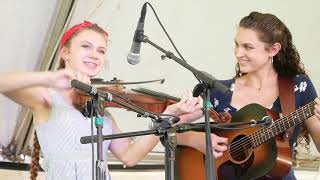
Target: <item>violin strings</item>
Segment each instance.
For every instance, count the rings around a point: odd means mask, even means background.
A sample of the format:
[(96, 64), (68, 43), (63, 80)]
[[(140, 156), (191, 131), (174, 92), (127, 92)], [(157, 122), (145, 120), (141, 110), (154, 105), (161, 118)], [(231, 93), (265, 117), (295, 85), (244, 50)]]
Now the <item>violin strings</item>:
[(131, 100), (126, 99), (117, 93), (113, 92), (108, 92), (115, 96), (119, 98), (127, 103), (132, 106), (139, 109), (140, 110), (147, 113), (156, 115), (157, 117), (164, 116), (169, 116), (178, 118), (177, 116), (165, 114), (160, 113), (152, 112), (148, 110), (146, 110), (143, 108), (137, 105), (130, 101)]

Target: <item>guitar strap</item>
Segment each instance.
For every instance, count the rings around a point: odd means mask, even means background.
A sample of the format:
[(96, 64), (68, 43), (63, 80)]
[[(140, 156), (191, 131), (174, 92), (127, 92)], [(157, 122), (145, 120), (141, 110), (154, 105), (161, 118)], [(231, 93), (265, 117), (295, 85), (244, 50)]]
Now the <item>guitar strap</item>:
[[(293, 78), (279, 77), (278, 76), (279, 92), (280, 103), (281, 105), (282, 113), (284, 116), (294, 111), (295, 111), (295, 103), (294, 86), (294, 82)], [(284, 134), (284, 139), (289, 141), (293, 133), (294, 127), (290, 127)]]

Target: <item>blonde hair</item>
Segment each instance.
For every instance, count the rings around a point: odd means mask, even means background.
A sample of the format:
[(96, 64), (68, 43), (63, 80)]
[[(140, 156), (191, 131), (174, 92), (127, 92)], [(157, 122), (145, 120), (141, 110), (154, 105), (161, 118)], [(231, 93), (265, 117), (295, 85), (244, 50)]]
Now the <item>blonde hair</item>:
[(40, 158), (40, 147), (37, 136), (36, 132), (34, 132), (34, 137), (32, 153), (32, 160), (30, 168), (30, 179), (32, 180), (36, 180), (37, 174), (38, 176), (38, 171), (40, 168), (39, 160)]

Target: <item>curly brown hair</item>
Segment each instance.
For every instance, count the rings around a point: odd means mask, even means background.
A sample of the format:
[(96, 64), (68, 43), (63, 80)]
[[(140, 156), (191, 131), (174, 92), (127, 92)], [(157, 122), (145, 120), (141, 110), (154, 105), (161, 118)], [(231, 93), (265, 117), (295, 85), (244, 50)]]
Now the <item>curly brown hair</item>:
[[(277, 55), (273, 56), (273, 65), (275, 69), (279, 76), (284, 77), (288, 77), (292, 78), (299, 74), (306, 74), (303, 64), (301, 63), (299, 54), (295, 46), (292, 41), (292, 36), (289, 30), (283, 22), (275, 16), (267, 13), (252, 12), (248, 15), (241, 19), (239, 23), (239, 27), (250, 29), (258, 32), (258, 36), (260, 40), (270, 46), (276, 43), (281, 44), (281, 48)], [(236, 77), (240, 77), (241, 74), (238, 63), (236, 69)]]
[[(255, 12), (251, 12), (249, 15), (242, 18), (239, 23), (239, 27), (253, 30), (258, 33), (258, 38), (263, 42), (270, 46), (276, 43), (280, 43), (281, 47), (280, 51), (273, 58), (273, 65), (275, 70), (280, 77), (287, 77), (292, 78), (298, 75), (306, 75), (304, 67), (300, 59), (300, 56), (295, 46), (292, 41), (292, 36), (289, 30), (283, 22), (274, 15), (266, 13)], [(310, 140), (309, 134), (305, 126), (303, 126), (296, 146), (304, 139), (306, 143), (305, 143), (304, 147), (308, 149)], [(238, 63), (236, 66), (236, 77), (239, 77), (243, 75), (240, 70)], [(295, 151), (294, 160), (296, 159), (296, 149)]]

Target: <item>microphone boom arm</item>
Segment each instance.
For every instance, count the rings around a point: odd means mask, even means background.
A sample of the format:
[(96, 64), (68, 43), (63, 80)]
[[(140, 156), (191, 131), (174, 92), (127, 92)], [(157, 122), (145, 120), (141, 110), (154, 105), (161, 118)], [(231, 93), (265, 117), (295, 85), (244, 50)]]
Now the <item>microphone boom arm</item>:
[[(164, 49), (151, 41), (150, 40), (147, 36), (144, 35), (143, 37), (144, 37), (142, 42), (147, 43), (159, 50), (165, 54), (164, 56), (168, 58), (173, 60), (182, 66), (189, 70), (194, 74), (195, 74), (198, 79), (209, 86), (210, 89), (214, 89), (215, 88), (220, 91), (224, 94), (230, 91), (229, 90), (225, 85), (224, 85), (220, 82), (214, 77), (208, 73), (207, 72), (198, 70), (193, 67), (184, 61), (177, 57), (171, 52)], [(163, 56), (162, 59), (164, 59)]]

